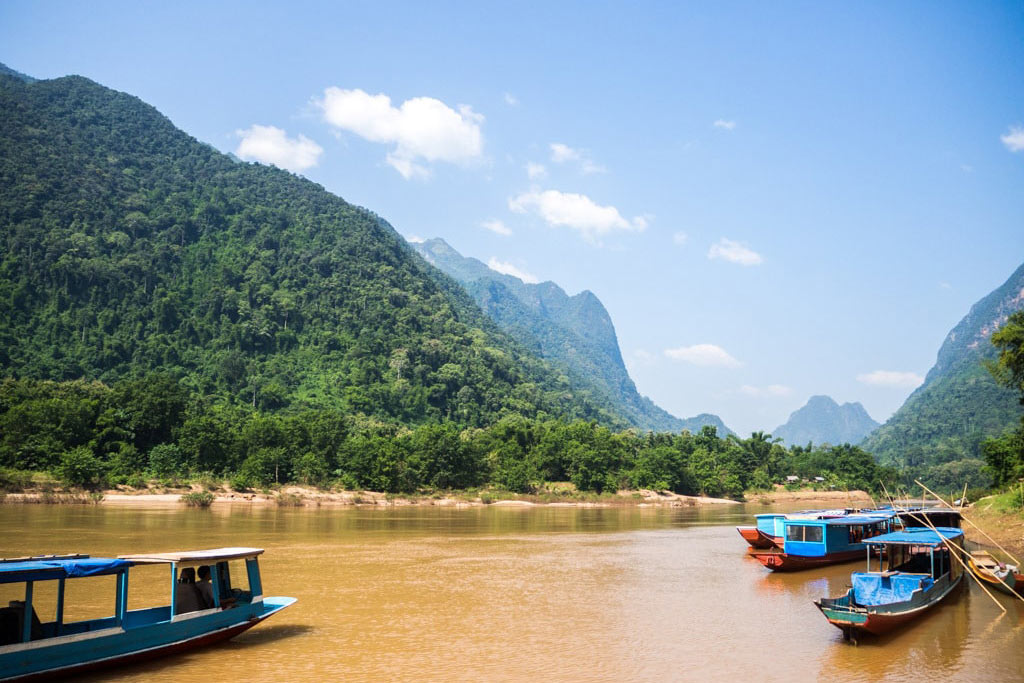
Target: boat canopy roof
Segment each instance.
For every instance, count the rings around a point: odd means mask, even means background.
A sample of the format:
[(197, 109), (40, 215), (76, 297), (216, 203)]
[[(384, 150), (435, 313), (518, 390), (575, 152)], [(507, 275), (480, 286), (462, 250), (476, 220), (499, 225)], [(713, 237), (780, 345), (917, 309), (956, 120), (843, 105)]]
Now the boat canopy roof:
[(851, 515), (837, 518), (810, 518), (788, 519), (785, 521), (786, 526), (859, 526), (877, 524), (885, 521), (890, 517), (883, 515)]
[(0, 583), (6, 583), (88, 577), (115, 574), (132, 566), (132, 562), (122, 559), (84, 557), (72, 559), (32, 559), (21, 561), (12, 561), (0, 562)]
[(942, 545), (946, 539), (952, 539), (963, 535), (963, 531), (959, 529), (946, 527), (938, 527), (934, 530), (930, 528), (921, 527), (905, 529), (901, 531), (884, 534), (867, 539), (863, 542), (874, 545), (895, 544), (936, 546)]
[(861, 515), (853, 515), (846, 517), (823, 520), (828, 526), (855, 526), (875, 524), (888, 520), (892, 515), (878, 514), (865, 514)]
[(264, 550), (259, 548), (233, 547), (215, 548), (217, 549), (124, 555), (118, 557), (139, 564), (176, 563), (183, 567), (206, 565), (222, 561), (241, 559), (248, 559), (262, 554)]

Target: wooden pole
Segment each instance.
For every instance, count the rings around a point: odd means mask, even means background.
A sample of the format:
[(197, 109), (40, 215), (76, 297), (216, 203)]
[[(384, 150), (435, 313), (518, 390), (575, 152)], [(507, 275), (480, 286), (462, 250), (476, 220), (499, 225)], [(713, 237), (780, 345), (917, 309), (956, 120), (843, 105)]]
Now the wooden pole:
[(966, 493), (968, 484), (965, 482), (962, 495), (960, 500), (960, 504), (959, 509), (963, 508), (966, 502)]
[[(967, 522), (987, 539), (1006, 554), (1008, 557), (1016, 562), (1019, 570), (1022, 569), (1021, 562), (976, 524), (961, 514), (962, 519)], [(940, 497), (939, 499), (941, 503), (946, 504)], [(915, 483), (921, 483), (915, 480)], [(920, 485), (924, 488), (923, 484)]]

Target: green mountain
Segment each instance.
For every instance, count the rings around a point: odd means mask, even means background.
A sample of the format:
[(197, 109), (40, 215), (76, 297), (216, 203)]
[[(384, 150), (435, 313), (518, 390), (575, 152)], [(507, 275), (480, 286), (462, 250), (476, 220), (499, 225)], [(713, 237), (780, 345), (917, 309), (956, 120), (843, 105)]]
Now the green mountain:
[(1024, 264), (1004, 284), (976, 303), (965, 317), (950, 331), (938, 353), (936, 363), (928, 373), (924, 382), (886, 423), (867, 438), (863, 445), (884, 463), (900, 465), (913, 471), (942, 467), (967, 459), (980, 466), (980, 444), (985, 438), (998, 435), (1018, 425), (1023, 411), (1014, 392), (998, 386), (984, 366), (998, 356), (989, 338), (1006, 320), (1010, 313), (1024, 308)]
[(416, 250), (430, 263), (459, 281), (480, 307), (500, 327), (524, 346), (543, 358), (561, 371), (576, 390), (587, 392), (622, 416), (633, 426), (647, 430), (676, 432), (687, 429), (696, 434), (705, 425), (714, 425), (723, 436), (731, 433), (717, 416), (704, 414), (687, 420), (676, 418), (639, 394), (624, 365), (611, 318), (599, 299), (588, 290), (571, 297), (554, 282), (530, 284), (510, 275), (498, 273), (477, 259), (464, 257), (441, 238), (412, 244)]
[(787, 422), (774, 430), (771, 436), (781, 438), (786, 444), (801, 445), (808, 443), (837, 445), (846, 443), (857, 444), (881, 425), (870, 417), (862, 405), (858, 402), (839, 405), (831, 397), (820, 395), (811, 397), (804, 406), (791, 414)]
[(111, 384), (159, 373), (176, 378), (192, 393), (267, 411), (328, 408), (408, 424), (450, 419), (466, 425), (490, 424), (508, 414), (593, 419), (617, 428), (625, 425), (613, 412), (573, 392), (569, 382), (492, 324), (455, 282), (424, 263), (388, 223), (368, 210), (351, 205), (312, 182), (273, 167), (239, 162), (183, 133), (150, 105), (77, 76), (32, 82), (5, 68), (0, 75), (0, 354), (0, 371), (9, 376), (52, 380), (95, 379)]

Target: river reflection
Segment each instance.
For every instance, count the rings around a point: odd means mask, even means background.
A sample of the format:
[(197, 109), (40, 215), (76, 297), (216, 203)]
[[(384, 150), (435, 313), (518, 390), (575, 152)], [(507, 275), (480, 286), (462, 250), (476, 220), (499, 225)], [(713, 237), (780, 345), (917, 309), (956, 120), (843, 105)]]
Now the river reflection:
[[(963, 680), (1019, 680), (1024, 666), (1024, 609), (1005, 600), (1006, 616), (978, 589), (961, 591), (930, 615), (886, 639), (864, 639), (858, 647), (848, 645), (811, 603), (820, 596), (842, 594), (859, 562), (790, 574), (772, 574), (746, 555), (744, 543), (733, 528), (764, 506), (689, 509), (536, 507), (333, 509), (230, 506), (211, 509), (0, 505), (0, 555), (71, 551), (97, 555), (232, 545), (267, 547), (262, 563), (266, 594), (298, 596), (299, 603), (226, 645), (116, 671), (121, 680), (210, 681), (231, 670), (248, 680), (315, 680), (321, 678), (412, 680), (721, 680), (927, 680), (954, 675)], [(132, 573), (130, 605), (140, 604), (144, 595), (166, 590), (166, 576), (149, 568)], [(86, 609), (106, 609), (105, 603), (83, 595)]]

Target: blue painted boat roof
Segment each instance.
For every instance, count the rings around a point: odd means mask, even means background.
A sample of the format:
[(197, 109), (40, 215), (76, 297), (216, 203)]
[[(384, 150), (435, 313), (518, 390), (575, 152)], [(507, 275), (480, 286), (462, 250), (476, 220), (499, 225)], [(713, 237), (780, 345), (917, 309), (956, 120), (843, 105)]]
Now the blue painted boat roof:
[(132, 565), (131, 561), (108, 558), (76, 558), (59, 560), (31, 560), (7, 562), (0, 562), (0, 583), (5, 583), (87, 577), (116, 573)]
[(938, 527), (934, 530), (922, 527), (905, 529), (901, 531), (889, 533), (865, 539), (864, 543), (875, 544), (900, 544), (941, 546), (945, 539), (952, 539), (963, 535), (963, 531), (959, 529), (946, 527)]
[(838, 518), (802, 519), (787, 519), (785, 525), (846, 526), (854, 526), (876, 524), (887, 520), (891, 516), (885, 515), (852, 515)]

